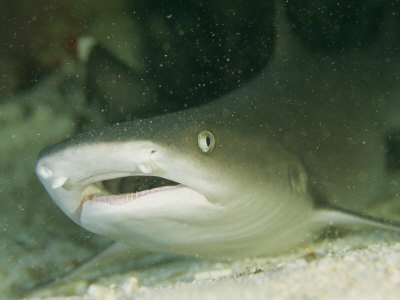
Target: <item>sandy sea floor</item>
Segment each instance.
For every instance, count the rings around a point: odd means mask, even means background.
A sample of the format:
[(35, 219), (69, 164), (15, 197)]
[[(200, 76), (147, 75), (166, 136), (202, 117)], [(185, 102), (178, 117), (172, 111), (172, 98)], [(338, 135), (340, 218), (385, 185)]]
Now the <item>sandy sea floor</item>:
[[(36, 292), (36, 296), (31, 296), (27, 299), (42, 299), (46, 297), (53, 299), (338, 299), (397, 299), (400, 289), (400, 243), (395, 242), (400, 236), (381, 232), (369, 232), (361, 231), (336, 239), (325, 239), (309, 245), (311, 248), (298, 249), (290, 254), (269, 258), (249, 259), (233, 262), (207, 262), (188, 260), (177, 260), (153, 266), (146, 270), (141, 270), (99, 279), (94, 283), (82, 281), (67, 284), (56, 289), (46, 289)], [(70, 293), (81, 293), (83, 295), (69, 298), (61, 296)]]
[[(34, 164), (40, 149), (71, 135), (79, 118), (87, 109), (84, 99), (79, 71), (69, 66), (44, 80), (30, 91), (10, 98), (0, 100), (0, 219), (0, 299), (24, 298), (29, 299), (255, 299), (358, 299), (397, 299), (400, 292), (400, 233), (382, 231), (372, 231), (362, 228), (351, 230), (331, 230), (324, 236), (280, 256), (234, 261), (206, 261), (188, 258), (159, 259), (145, 267), (104, 277), (100, 273), (93, 283), (82, 279), (64, 283), (58, 286), (45, 286), (40, 289), (32, 289), (36, 284), (57, 276), (81, 264), (83, 260), (96, 254), (110, 242), (105, 239), (96, 237), (72, 224), (52, 202), (34, 175)], [(382, 210), (399, 210), (400, 197), (394, 197)], [(396, 180), (387, 184), (396, 186)], [(98, 115), (92, 118), (101, 119)]]

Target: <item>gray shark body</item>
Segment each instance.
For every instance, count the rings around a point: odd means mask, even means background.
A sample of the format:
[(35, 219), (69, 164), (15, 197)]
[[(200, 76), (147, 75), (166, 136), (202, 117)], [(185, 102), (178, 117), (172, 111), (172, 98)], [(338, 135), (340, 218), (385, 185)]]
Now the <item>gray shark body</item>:
[[(55, 202), (73, 221), (90, 231), (103, 235), (141, 251), (215, 257), (238, 257), (275, 254), (297, 245), (323, 226), (334, 223), (373, 223), (358, 217), (320, 207), (319, 203), (329, 203), (360, 212), (381, 195), (385, 172), (385, 137), (397, 123), (396, 115), (391, 113), (398, 103), (399, 87), (398, 78), (399, 68), (386, 59), (400, 60), (391, 50), (390, 45), (380, 52), (373, 47), (366, 50), (356, 50), (332, 56), (316, 55), (301, 46), (282, 25), (278, 30), (287, 37), (278, 41), (273, 60), (259, 76), (239, 89), (207, 105), (146, 119), (117, 124), (82, 134), (46, 149), (42, 152), (36, 166), (37, 175)], [(176, 185), (123, 195), (109, 195), (100, 181), (129, 176), (153, 176), (175, 181)]]

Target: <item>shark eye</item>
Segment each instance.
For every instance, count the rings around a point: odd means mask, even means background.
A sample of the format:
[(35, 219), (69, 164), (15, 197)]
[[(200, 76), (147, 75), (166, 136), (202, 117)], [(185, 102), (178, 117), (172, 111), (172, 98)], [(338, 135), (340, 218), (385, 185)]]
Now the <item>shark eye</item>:
[(206, 130), (202, 131), (198, 134), (198, 145), (201, 151), (205, 153), (209, 153), (213, 151), (215, 144), (215, 139), (214, 135), (210, 132)]

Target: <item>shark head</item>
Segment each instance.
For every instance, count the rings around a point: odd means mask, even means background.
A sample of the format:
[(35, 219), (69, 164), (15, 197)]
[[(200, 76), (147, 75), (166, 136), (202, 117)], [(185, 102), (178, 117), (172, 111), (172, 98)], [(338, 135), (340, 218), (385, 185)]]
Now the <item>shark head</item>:
[[(298, 240), (296, 232), (303, 229), (303, 224), (311, 212), (311, 205), (307, 191), (305, 173), (300, 164), (272, 138), (259, 139), (259, 135), (253, 136), (254, 129), (230, 116), (221, 122), (222, 116), (197, 108), (149, 119), (122, 123), (76, 136), (42, 151), (36, 166), (36, 173), (54, 201), (74, 222), (91, 231), (143, 250), (205, 256), (240, 256), (280, 251), (285, 243), (289, 247)], [(112, 195), (103, 186), (102, 181), (123, 177), (139, 178), (143, 176), (150, 176), (168, 179), (176, 184), (136, 192)], [(288, 231), (282, 230), (282, 223)], [(196, 114), (203, 118), (195, 119)], [(290, 234), (291, 238), (284, 237)]]

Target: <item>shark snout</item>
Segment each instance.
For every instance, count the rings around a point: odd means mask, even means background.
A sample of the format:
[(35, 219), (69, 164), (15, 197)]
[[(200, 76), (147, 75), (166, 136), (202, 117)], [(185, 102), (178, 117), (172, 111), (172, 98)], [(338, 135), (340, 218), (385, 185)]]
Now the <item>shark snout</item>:
[(109, 195), (108, 191), (103, 186), (101, 182), (123, 177), (142, 176), (156, 176), (160, 171), (158, 167), (152, 160), (152, 156), (157, 154), (157, 150), (151, 143), (138, 142), (122, 143), (116, 142), (102, 143), (70, 145), (70, 143), (60, 144), (67, 147), (50, 148), (40, 154), (35, 170), (38, 177), (52, 199), (62, 210), (67, 215), (75, 222), (81, 224), (81, 215), (83, 203), (98, 196)]

